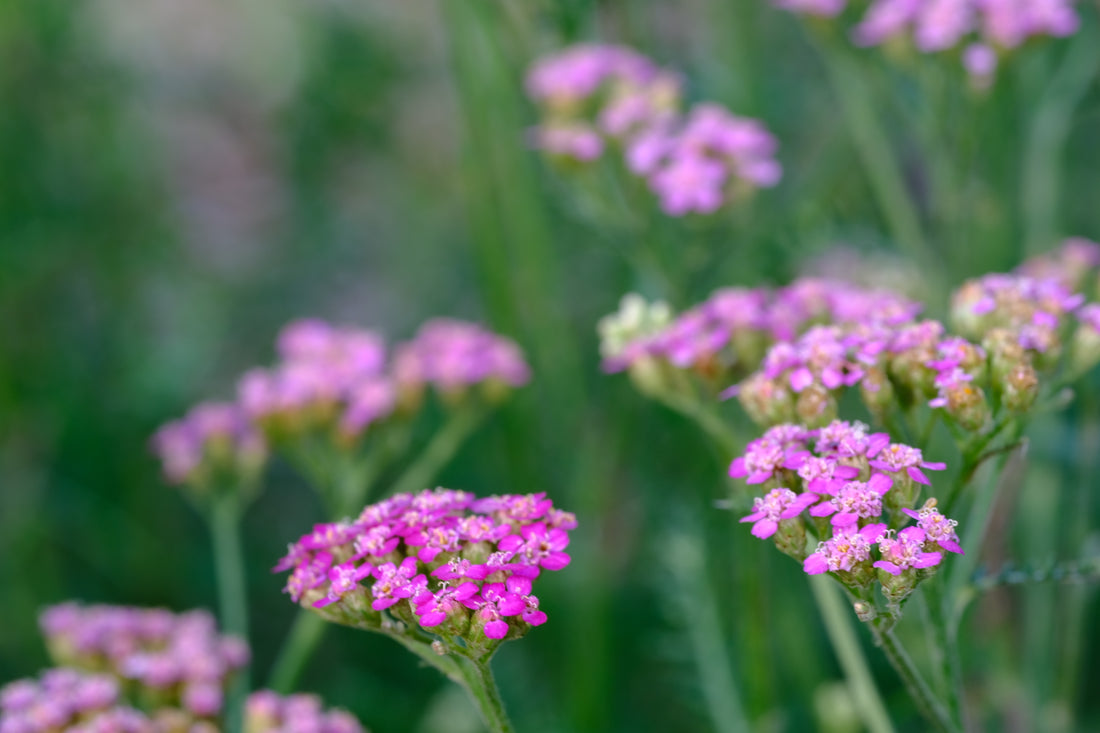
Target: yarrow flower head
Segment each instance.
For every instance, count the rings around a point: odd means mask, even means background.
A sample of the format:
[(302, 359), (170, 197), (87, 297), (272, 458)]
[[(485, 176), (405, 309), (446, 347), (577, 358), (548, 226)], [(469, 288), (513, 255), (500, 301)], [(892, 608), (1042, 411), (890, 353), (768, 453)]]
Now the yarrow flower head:
[(319, 526), (292, 545), (275, 570), (291, 570), (286, 589), (294, 600), (321, 613), (327, 619), (367, 629), (402, 634), (394, 620), (460, 636), (479, 649), (491, 651), (502, 638), (518, 638), (547, 619), (531, 586), (544, 570), (555, 571), (569, 565), (569, 531), (577, 526), (574, 515), (554, 508), (544, 494), (492, 496), (481, 500), (466, 492), (440, 489), (397, 495), (365, 508), (354, 521)]
[(335, 708), (326, 710), (321, 699), (315, 695), (301, 693), (284, 696), (270, 690), (258, 690), (247, 698), (244, 729), (249, 733), (289, 733), (295, 731), (309, 731), (319, 733), (365, 733), (365, 729), (354, 716), (344, 710)]
[(395, 354), (393, 372), (398, 385), (404, 390), (415, 390), (429, 384), (443, 394), (454, 396), (482, 383), (493, 393), (524, 385), (530, 380), (530, 370), (518, 346), (513, 342), (473, 324), (451, 319), (436, 319), (423, 324), (415, 339), (399, 346)]
[[(851, 32), (853, 43), (862, 46), (906, 43), (925, 53), (935, 53), (961, 49), (966, 70), (972, 74), (980, 87), (996, 68), (998, 55), (1006, 55), (1031, 38), (1045, 36), (1058, 38), (1069, 36), (1077, 31), (1080, 20), (1071, 0), (873, 0)], [(847, 5), (846, 0), (775, 0), (775, 5), (794, 12), (823, 17), (838, 17)]]
[[(805, 410), (821, 390), (831, 390), (855, 383), (863, 376), (865, 361), (872, 360), (885, 346), (875, 346), (883, 329), (909, 323), (919, 311), (921, 305), (892, 293), (855, 287), (838, 281), (804, 278), (778, 290), (734, 288), (719, 289), (706, 301), (670, 319), (662, 305), (660, 321), (632, 330), (614, 329), (610, 318), (600, 323), (604, 346), (604, 370), (612, 372), (627, 370), (643, 392), (659, 396), (683, 387), (684, 381), (676, 372), (689, 371), (714, 395), (739, 396), (749, 413), (770, 425), (794, 419), (796, 400), (809, 391), (803, 399)], [(728, 390), (729, 384), (760, 366), (764, 359), (763, 371)], [(820, 411), (817, 415), (822, 424), (832, 419)], [(809, 328), (802, 340), (790, 343)]]
[(543, 121), (531, 133), (532, 144), (560, 162), (588, 163), (613, 148), (623, 154), (627, 171), (645, 179), (667, 215), (679, 217), (690, 213), (710, 214), (756, 189), (776, 186), (783, 172), (775, 157), (777, 140), (759, 121), (737, 116), (715, 103), (700, 103), (684, 113), (680, 110), (680, 75), (661, 68), (642, 55), (623, 46), (579, 44), (539, 60), (530, 70), (527, 80), (528, 94), (540, 109)]
[(162, 463), (165, 479), (174, 484), (186, 484), (200, 492), (206, 492), (220, 481), (247, 482), (255, 479), (266, 461), (267, 451), (264, 439), (252, 425), (243, 411), (236, 404), (216, 403), (203, 403), (193, 408), (185, 417), (162, 426), (153, 437), (152, 446)]
[(66, 603), (48, 608), (41, 615), (40, 624), (52, 656), (59, 663), (67, 666), (105, 671), (128, 683), (150, 691), (196, 719), (213, 719), (221, 714), (225, 690), (233, 674), (248, 664), (250, 654), (247, 644), (240, 638), (218, 634), (214, 618), (204, 610), (175, 614), (166, 610)]
[(49, 733), (53, 731), (67, 731), (81, 733), (92, 733), (96, 731), (111, 731), (119, 733), (154, 733), (159, 729), (142, 713), (125, 705), (121, 698), (119, 681), (108, 674), (94, 674), (67, 668), (54, 668), (43, 672), (38, 679), (22, 679), (10, 683), (0, 689), (0, 733)]
[[(775, 426), (759, 439), (750, 443), (744, 455), (734, 460), (730, 475), (764, 481), (777, 480), (784, 484), (755, 499), (752, 512), (740, 520), (753, 523), (752, 534), (760, 539), (773, 539), (778, 549), (801, 562), (807, 574), (831, 573), (852, 588), (867, 588), (877, 577), (893, 602), (905, 597), (942, 560), (943, 551), (962, 552), (954, 531), (955, 523), (937, 512), (933, 498), (918, 512), (910, 508), (916, 500), (920, 486), (931, 483), (921, 469), (942, 470), (946, 464), (926, 462), (918, 449), (891, 441), (886, 433), (870, 433), (859, 423), (835, 421), (815, 431), (794, 423)], [(806, 543), (810, 528), (820, 538), (816, 548), (809, 552)], [(910, 518), (918, 520), (916, 526), (900, 527)]]

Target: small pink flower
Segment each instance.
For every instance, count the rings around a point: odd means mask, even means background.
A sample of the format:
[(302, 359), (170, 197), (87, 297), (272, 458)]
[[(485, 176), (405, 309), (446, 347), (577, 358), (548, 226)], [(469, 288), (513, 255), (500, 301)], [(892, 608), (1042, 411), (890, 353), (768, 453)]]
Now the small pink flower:
[(806, 508), (818, 501), (820, 497), (813, 493), (805, 493), (798, 495), (786, 488), (778, 488), (771, 491), (763, 498), (757, 497), (754, 501), (754, 511), (740, 520), (742, 522), (755, 522), (750, 533), (761, 539), (769, 538), (777, 531), (780, 520), (796, 517)]

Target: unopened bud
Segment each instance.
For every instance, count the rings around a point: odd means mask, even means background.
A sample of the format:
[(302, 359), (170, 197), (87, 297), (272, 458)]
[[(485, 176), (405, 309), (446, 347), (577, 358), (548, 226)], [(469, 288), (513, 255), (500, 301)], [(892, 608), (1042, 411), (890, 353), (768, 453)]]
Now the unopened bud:
[(799, 393), (795, 408), (796, 413), (800, 421), (809, 428), (817, 428), (825, 426), (835, 420), (837, 415), (837, 400), (824, 386), (814, 383)]
[(1004, 402), (1009, 409), (1019, 412), (1027, 411), (1034, 403), (1039, 391), (1039, 381), (1035, 368), (1028, 364), (1024, 363), (1018, 365), (1008, 374), (1002, 387)]
[(741, 386), (738, 396), (739, 402), (753, 421), (760, 425), (768, 426), (793, 421), (795, 412), (791, 392), (784, 386), (777, 384), (762, 374), (758, 373), (749, 377)]
[(877, 615), (875, 608), (870, 604), (863, 601), (857, 601), (853, 604), (853, 608), (859, 620), (863, 622), (869, 622), (875, 619)]
[(870, 411), (874, 414), (879, 415), (887, 411), (895, 402), (895, 391), (885, 372), (882, 368), (876, 366), (868, 368), (861, 381), (860, 388), (862, 399)]
[(443, 656), (447, 655), (449, 651), (448, 647), (440, 640), (434, 640), (431, 644), (432, 651), (438, 655)]
[(990, 414), (990, 408), (983, 391), (979, 388), (966, 383), (953, 387), (947, 391), (947, 402), (946, 409), (949, 415), (967, 430), (976, 431), (984, 425)]

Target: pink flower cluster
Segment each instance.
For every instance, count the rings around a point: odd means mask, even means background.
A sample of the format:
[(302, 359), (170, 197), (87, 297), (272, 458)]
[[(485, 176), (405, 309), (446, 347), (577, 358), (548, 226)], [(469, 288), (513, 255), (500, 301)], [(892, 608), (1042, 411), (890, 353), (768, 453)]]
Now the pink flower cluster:
[(356, 718), (344, 710), (334, 709), (326, 711), (320, 698), (310, 694), (294, 694), (284, 697), (271, 690), (259, 690), (250, 695), (246, 703), (245, 733), (364, 733), (364, 729)]
[(153, 724), (144, 714), (121, 704), (119, 682), (109, 675), (84, 673), (73, 669), (56, 668), (45, 671), (38, 679), (23, 679), (12, 682), (0, 689), (0, 733), (54, 733), (59, 730), (74, 733), (156, 733)]
[(476, 387), (483, 386), (486, 398), (493, 398), (508, 388), (526, 384), (531, 373), (517, 344), (473, 324), (445, 318), (426, 322), (413, 340), (397, 345), (393, 358), (389, 360), (384, 339), (372, 331), (348, 327), (337, 327), (316, 319), (305, 319), (289, 323), (277, 337), (278, 362), (272, 367), (251, 369), (240, 378), (236, 404), (200, 405), (182, 420), (165, 425), (154, 437), (153, 446), (161, 459), (166, 476), (175, 484), (203, 477), (216, 458), (257, 469), (265, 456), (260, 433), (279, 440), (311, 431), (333, 432), (343, 444), (353, 443), (373, 427), (379, 426), (402, 409), (413, 410), (427, 385), (452, 399), (467, 395)]
[(679, 77), (632, 50), (620, 46), (580, 44), (539, 60), (532, 68), (527, 79), (528, 94), (541, 108), (544, 122), (534, 130), (534, 144), (550, 154), (580, 161), (591, 161), (600, 157), (611, 142), (622, 148), (629, 171), (645, 178), (667, 215), (680, 216), (690, 213), (710, 214), (744, 192), (776, 185), (783, 172), (775, 157), (777, 140), (759, 121), (737, 116), (718, 104), (702, 103), (681, 114)]
[(966, 335), (980, 337), (996, 327), (1012, 330), (1022, 348), (1042, 353), (1060, 346), (1059, 332), (1065, 318), (1083, 304), (1084, 296), (1074, 293), (1055, 278), (1038, 279), (1023, 275), (997, 273), (968, 281), (954, 294), (952, 302), (952, 317), (959, 331)]
[(627, 369), (641, 360), (658, 359), (680, 369), (693, 369), (707, 373), (718, 372), (724, 377), (740, 368), (741, 372), (756, 368), (768, 343), (790, 341), (813, 323), (823, 322), (845, 324), (867, 321), (887, 324), (910, 321), (922, 309), (919, 304), (891, 292), (864, 289), (838, 281), (802, 278), (778, 290), (729, 288), (716, 291), (707, 301), (684, 312), (658, 333), (649, 334), (627, 343), (619, 352), (603, 361), (604, 370), (611, 372)]
[(242, 639), (218, 634), (214, 618), (204, 610), (178, 614), (162, 609), (147, 609), (128, 607), (66, 603), (45, 609), (39, 621), (52, 656), (66, 666), (107, 671), (142, 688), (156, 692), (159, 699), (173, 699), (179, 708), (198, 718), (209, 719), (221, 714), (225, 689), (232, 674), (249, 663), (249, 648)]
[(257, 473), (267, 458), (266, 443), (239, 406), (231, 403), (203, 403), (193, 407), (185, 417), (162, 426), (152, 438), (152, 446), (162, 461), (165, 478), (175, 484), (209, 480), (211, 472), (224, 472), (235, 475)]
[(494, 496), (480, 499), (467, 492), (436, 488), (415, 494), (400, 494), (365, 508), (356, 520), (319, 525), (293, 545), (274, 570), (292, 570), (285, 587), (294, 600), (347, 624), (381, 628), (383, 610), (429, 629), (439, 629), (471, 639), (485, 637), (491, 640), (522, 636), (531, 627), (547, 621), (531, 586), (543, 570), (558, 570), (570, 563), (568, 531), (576, 527), (575, 516), (554, 508), (544, 494)]
[(837, 399), (845, 388), (859, 386), (862, 398), (872, 412), (877, 413), (924, 398), (931, 407), (945, 408), (950, 416), (969, 429), (979, 429), (988, 415), (988, 406), (978, 382), (986, 376), (986, 353), (982, 348), (959, 337), (946, 336), (944, 326), (935, 320), (911, 321), (900, 311), (888, 318), (882, 313), (836, 325), (814, 326), (792, 342), (778, 342), (769, 349), (759, 370), (726, 392), (737, 395), (743, 407), (758, 424), (774, 424), (797, 419), (817, 426), (834, 419)]
[[(911, 592), (914, 583), (900, 584), (885, 575), (914, 580), (914, 571), (934, 567), (942, 561), (943, 551), (961, 553), (954, 522), (941, 516), (932, 499), (918, 512), (910, 508), (919, 495), (919, 485), (930, 485), (925, 470), (943, 470), (947, 465), (925, 461), (919, 449), (891, 441), (886, 433), (870, 433), (859, 423), (836, 421), (815, 431), (800, 425), (786, 424), (773, 427), (747, 446), (744, 454), (732, 462), (729, 475), (771, 488), (768, 493), (755, 499), (753, 511), (740, 521), (753, 523), (752, 534), (762, 539), (775, 537), (778, 548), (801, 561), (807, 574), (833, 572), (848, 585), (865, 586), (875, 577), (873, 569), (877, 569), (888, 593)], [(821, 539), (814, 552), (806, 553), (806, 513)], [(894, 531), (882, 519), (885, 509), (893, 516), (890, 523), (897, 527), (907, 516), (917, 520), (917, 524)]]
[[(873, 0), (854, 29), (851, 36), (857, 45), (870, 46), (902, 41), (910, 42), (921, 52), (931, 53), (949, 50), (964, 45), (963, 60), (968, 72), (979, 79), (990, 77), (995, 70), (998, 54), (1018, 47), (1031, 38), (1040, 36), (1065, 37), (1077, 32), (1080, 20), (1071, 0)], [(846, 0), (775, 0), (778, 6), (795, 12), (828, 17), (838, 16), (847, 5)]]
[(1065, 289), (1075, 292), (1087, 287), (1091, 288), (1095, 284), (1086, 281), (1091, 277), (1095, 277), (1100, 266), (1100, 244), (1082, 237), (1072, 237), (1066, 239), (1052, 252), (1031, 258), (1017, 268), (1018, 273), (1039, 280), (1056, 280)]
[(406, 389), (428, 384), (445, 393), (459, 391), (480, 383), (493, 383), (516, 387), (522, 386), (530, 380), (530, 370), (518, 346), (513, 342), (473, 324), (451, 319), (436, 319), (423, 324), (414, 340), (398, 346), (393, 360), (392, 373), (397, 383)]

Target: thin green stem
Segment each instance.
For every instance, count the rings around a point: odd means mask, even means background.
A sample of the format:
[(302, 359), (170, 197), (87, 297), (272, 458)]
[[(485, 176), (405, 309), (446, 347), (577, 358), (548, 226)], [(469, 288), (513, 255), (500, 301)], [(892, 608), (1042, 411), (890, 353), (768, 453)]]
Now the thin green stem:
[[(224, 631), (248, 641), (248, 616), (246, 583), (240, 533), (240, 523), (242, 508), (239, 492), (235, 489), (214, 497), (210, 506), (209, 521), (212, 535), (221, 625)], [(243, 728), (244, 701), (250, 686), (247, 666), (236, 675), (231, 686), (226, 708), (226, 726), (229, 733), (239, 733)]]
[(946, 612), (944, 594), (945, 579), (941, 576), (932, 579), (924, 585), (928, 610), (928, 621), (932, 632), (933, 652), (940, 669), (946, 695), (946, 705), (951, 716), (960, 722), (962, 728), (966, 730), (966, 712), (963, 703), (965, 697), (963, 693), (961, 661), (959, 656), (955, 626), (950, 624)]
[(822, 575), (809, 576), (810, 586), (829, 639), (843, 671), (851, 693), (856, 703), (856, 708), (864, 723), (872, 733), (892, 733), (894, 729), (883, 701), (875, 684), (857, 636), (851, 627), (850, 618), (853, 610), (847, 605), (829, 577)]
[(931, 267), (934, 262), (923, 234), (919, 212), (906, 185), (901, 168), (891, 149), (889, 137), (876, 115), (875, 106), (858, 64), (841, 44), (829, 44), (820, 35), (814, 39), (824, 60), (829, 79), (839, 102), (858, 155), (868, 175), (873, 194), (882, 210), (896, 243), (923, 267)]
[(465, 441), (482, 422), (488, 411), (480, 407), (464, 406), (454, 411), (443, 426), (416, 458), (404, 471), (392, 486), (392, 494), (415, 492), (428, 487), (435, 477), (452, 458)]
[(489, 664), (489, 659), (476, 659), (464, 658), (457, 660), (462, 676), (464, 686), (477, 706), (491, 733), (515, 733), (515, 729), (508, 717)]
[(1073, 120), (1073, 113), (1090, 87), (1100, 64), (1100, 34), (1095, 23), (1086, 23), (1077, 35), (1053, 77), (1043, 79), (1043, 91), (1037, 103), (1027, 102), (1034, 105), (1035, 112), (1026, 137), (1020, 190), (1026, 237), (1026, 253), (1032, 257), (1051, 247), (1057, 234), (1058, 206), (1060, 202), (1062, 154)]
[(750, 730), (736, 678), (728, 653), (717, 602), (706, 576), (706, 565), (700, 530), (671, 535), (666, 542), (670, 574), (679, 585), (676, 596), (681, 605), (680, 612), (691, 648), (704, 698), (714, 729), (723, 733), (739, 733)]
[(293, 691), (306, 664), (322, 638), (327, 624), (319, 615), (303, 608), (299, 609), (293, 625), (280, 650), (269, 679), (268, 687), (282, 694), (288, 694)]
[(892, 629), (892, 624), (879, 624), (873, 621), (871, 626), (876, 642), (883, 650), (888, 659), (903, 681), (911, 697), (920, 711), (936, 728), (944, 733), (954, 733), (959, 730), (945, 707), (938, 699), (924, 679)]

